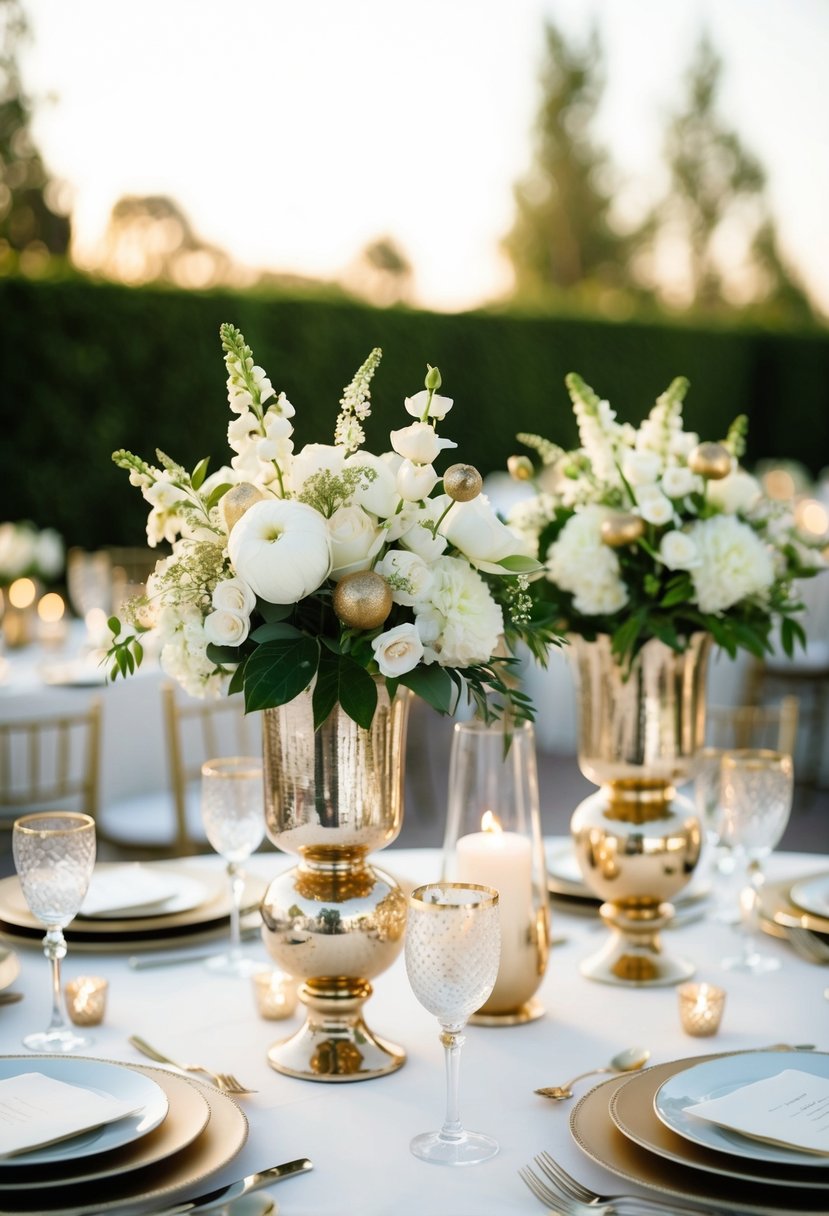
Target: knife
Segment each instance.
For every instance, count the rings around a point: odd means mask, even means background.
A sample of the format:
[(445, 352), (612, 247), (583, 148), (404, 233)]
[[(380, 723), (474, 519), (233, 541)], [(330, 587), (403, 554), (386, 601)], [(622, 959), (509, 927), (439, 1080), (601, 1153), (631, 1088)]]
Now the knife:
[(233, 1183), (204, 1193), (192, 1199), (173, 1204), (167, 1207), (155, 1209), (145, 1206), (124, 1208), (121, 1216), (182, 1216), (186, 1213), (205, 1211), (217, 1205), (221, 1205), (259, 1189), (272, 1185), (285, 1178), (310, 1171), (314, 1167), (308, 1158), (302, 1158), (269, 1168), (247, 1176)]

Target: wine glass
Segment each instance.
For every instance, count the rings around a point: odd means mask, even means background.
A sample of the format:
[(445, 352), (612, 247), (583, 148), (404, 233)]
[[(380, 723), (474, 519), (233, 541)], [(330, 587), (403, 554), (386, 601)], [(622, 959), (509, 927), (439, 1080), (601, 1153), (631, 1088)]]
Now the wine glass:
[(742, 933), (742, 949), (740, 954), (723, 959), (722, 967), (760, 974), (779, 968), (780, 963), (776, 957), (762, 953), (758, 948), (759, 904), (764, 878), (762, 863), (778, 843), (788, 822), (793, 798), (793, 764), (791, 755), (767, 749), (742, 749), (723, 754), (721, 796), (722, 806), (721, 833), (723, 840), (731, 846), (746, 875), (746, 882), (741, 895)]
[(721, 747), (707, 746), (696, 751), (693, 784), (695, 806), (705, 833), (713, 880), (714, 905), (710, 914), (710, 919), (726, 924), (735, 924), (739, 919), (739, 902), (734, 891), (735, 859), (731, 846), (723, 839), (721, 823), (722, 815), (721, 789), (722, 785), (722, 759), (727, 750)]
[(95, 822), (88, 814), (54, 811), (28, 814), (16, 820), (13, 826), (13, 857), (25, 900), (31, 912), (47, 929), (42, 950), (51, 964), (52, 1010), (50, 1023), (45, 1031), (29, 1034), (22, 1040), (25, 1046), (35, 1051), (50, 1052), (68, 1052), (87, 1045), (89, 1040), (72, 1029), (65, 1018), (59, 965), (68, 951), (63, 930), (77, 914), (84, 898), (92, 875), (96, 852)]
[(264, 810), (263, 773), (261, 761), (250, 757), (225, 757), (206, 761), (202, 766), (201, 810), (204, 827), (211, 846), (226, 860), (231, 892), (230, 941), (228, 952), (208, 960), (207, 966), (213, 970), (242, 977), (249, 976), (262, 966), (258, 963), (244, 956), (241, 947), (240, 921), (241, 903), (244, 887), (244, 873), (240, 864), (246, 860), (262, 841), (265, 829)]
[(419, 1134), (410, 1143), (411, 1152), (421, 1160), (444, 1165), (466, 1165), (484, 1161), (498, 1153), (498, 1142), (487, 1135), (464, 1130), (459, 1118), (459, 1075), (460, 1051), (464, 1042), (463, 1029), (470, 1015), (486, 1001), (495, 985), (500, 957), (500, 923), (497, 890), (479, 884), (438, 882), (415, 889), (409, 897), (409, 913), (405, 942), (405, 955), (408, 978), (417, 1000), (439, 1020), (446, 1061), (446, 1116), (441, 1130)]

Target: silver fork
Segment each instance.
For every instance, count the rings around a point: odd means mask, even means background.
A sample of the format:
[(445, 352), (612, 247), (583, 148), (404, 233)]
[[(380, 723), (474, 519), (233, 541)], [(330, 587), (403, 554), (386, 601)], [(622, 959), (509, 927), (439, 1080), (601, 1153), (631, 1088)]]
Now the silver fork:
[(233, 1074), (214, 1072), (200, 1065), (180, 1063), (163, 1054), (137, 1035), (131, 1035), (129, 1041), (138, 1051), (157, 1062), (170, 1065), (181, 1071), (199, 1073), (211, 1078), (218, 1089), (230, 1094), (243, 1095), (257, 1092), (241, 1084)]

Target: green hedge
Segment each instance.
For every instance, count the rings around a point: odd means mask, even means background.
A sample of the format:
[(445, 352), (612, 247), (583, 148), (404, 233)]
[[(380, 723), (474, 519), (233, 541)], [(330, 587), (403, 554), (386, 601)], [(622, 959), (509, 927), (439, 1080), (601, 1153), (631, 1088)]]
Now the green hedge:
[(401, 399), (421, 387), (427, 361), (441, 367), (445, 391), (456, 403), (444, 432), (460, 443), (457, 455), (486, 471), (503, 467), (518, 430), (537, 431), (568, 446), (575, 438), (563, 377), (575, 369), (628, 420), (638, 422), (674, 374), (687, 374), (692, 386), (686, 409), (687, 423), (706, 437), (721, 437), (734, 414), (746, 411), (751, 419), (749, 458), (786, 457), (802, 460), (814, 473), (829, 463), (829, 335), (822, 331), (796, 334), (737, 329), (705, 330), (675, 323), (614, 323), (590, 319), (477, 313), (449, 316), (402, 310), (376, 310), (347, 302), (225, 293), (198, 294), (93, 284), (83, 280), (43, 283), (0, 280), (0, 360), (5, 404), (0, 462), (0, 519), (28, 519), (60, 529), (69, 545), (142, 544), (146, 511), (140, 495), (109, 459), (114, 448), (127, 447), (151, 459), (157, 446), (188, 466), (209, 454), (215, 467), (228, 457), (224, 437), (228, 416), (218, 325), (227, 319), (241, 328), (277, 389), (284, 389), (296, 407), (296, 442), (331, 442), (341, 389), (373, 345), (381, 345), (385, 356), (374, 382), (368, 442), (373, 451), (388, 447), (387, 431), (406, 422)]

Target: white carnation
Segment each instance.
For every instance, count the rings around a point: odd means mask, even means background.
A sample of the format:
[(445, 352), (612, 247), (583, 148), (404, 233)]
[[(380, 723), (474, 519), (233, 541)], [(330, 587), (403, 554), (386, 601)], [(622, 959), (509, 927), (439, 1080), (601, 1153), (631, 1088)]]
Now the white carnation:
[(437, 661), (440, 665), (464, 667), (489, 660), (495, 651), (503, 630), (503, 618), (501, 608), (494, 600), (483, 578), (463, 560), (450, 557), (440, 557), (432, 566), (433, 580), (427, 600), (415, 607), (417, 630), (426, 647), (424, 656), (427, 661)]
[(775, 572), (771, 551), (750, 526), (732, 515), (719, 515), (693, 524), (687, 533), (698, 551), (699, 565), (691, 572), (698, 604), (702, 612), (719, 613), (725, 611), (743, 599), (765, 593), (774, 582)]
[(614, 550), (604, 544), (601, 538), (601, 524), (609, 512), (599, 505), (591, 505), (576, 513), (569, 519), (548, 551), (546, 564), (548, 580), (573, 595), (575, 609), (585, 615), (599, 615), (616, 612), (628, 602), (628, 592), (621, 578), (618, 558)]

